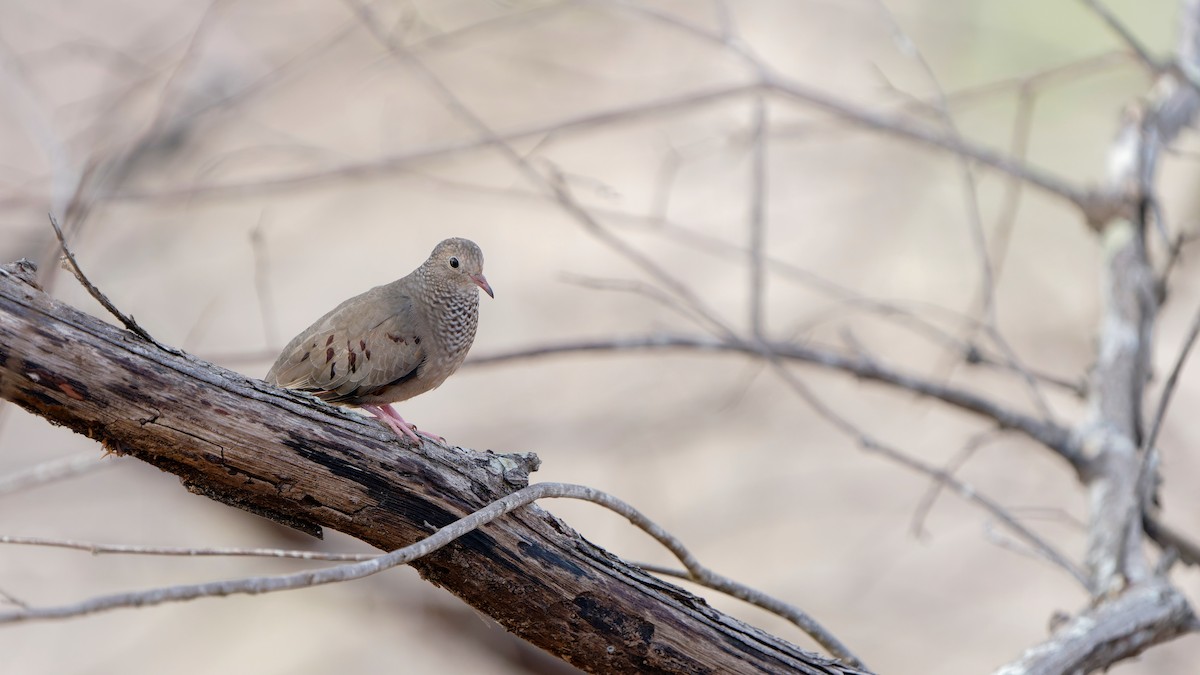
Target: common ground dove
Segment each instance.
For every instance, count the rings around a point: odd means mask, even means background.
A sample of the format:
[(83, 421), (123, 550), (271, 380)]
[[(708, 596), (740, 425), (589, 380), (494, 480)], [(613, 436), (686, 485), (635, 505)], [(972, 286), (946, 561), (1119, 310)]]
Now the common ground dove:
[(478, 288), (495, 297), (482, 271), (483, 257), (478, 245), (464, 238), (450, 238), (438, 244), (423, 265), (397, 281), (373, 288), (340, 304), (288, 343), (266, 376), (266, 382), (308, 392), (330, 403), (360, 406), (400, 433), (420, 443), (416, 430), (389, 405), (436, 388), (461, 365), (473, 341), (478, 321)]

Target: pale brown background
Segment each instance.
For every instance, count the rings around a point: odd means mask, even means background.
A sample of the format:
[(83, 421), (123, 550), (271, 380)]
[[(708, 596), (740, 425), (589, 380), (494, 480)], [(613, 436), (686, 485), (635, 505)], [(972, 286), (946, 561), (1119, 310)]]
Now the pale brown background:
[[(483, 299), (476, 356), (569, 339), (698, 329), (644, 295), (583, 288), (577, 278), (626, 280), (643, 278), (488, 150), (465, 151), (378, 172), (269, 190), (252, 187), (256, 180), (322, 171), (477, 138), (337, 2), (6, 1), (0, 9), (0, 259), (52, 260), (46, 210), (60, 209), (73, 169), (132, 143), (158, 115), (175, 143), (154, 142), (114, 174), (73, 246), (93, 281), (159, 339), (254, 376), (264, 374), (272, 351), (336, 302), (407, 272), (444, 236), (469, 236), (483, 247), (496, 300)], [(715, 354), (578, 354), (463, 370), (438, 390), (399, 407), (404, 416), (464, 447), (539, 454), (544, 462), (535, 479), (585, 483), (625, 498), (677, 535), (715, 570), (798, 605), (819, 619), (881, 673), (933, 675), (989, 672), (1044, 637), (1052, 612), (1080, 609), (1087, 596), (1061, 570), (1001, 547), (985, 514), (948, 495), (937, 503), (919, 540), (909, 522), (930, 482), (861, 450), (817, 417), (777, 379), (747, 359)], [(220, 599), (0, 629), (0, 670), (6, 673), (213, 673), (521, 672), (558, 666), (514, 645), (494, 624), (405, 569), (350, 584), (262, 597)], [(980, 278), (958, 163), (946, 155), (850, 127), (793, 103), (772, 102), (767, 253), (874, 298), (972, 312)], [(373, 6), (388, 27), (404, 26), (421, 59), (495, 130), (504, 133), (744, 81), (750, 72), (731, 51), (616, 5), (464, 1), (381, 3)], [(665, 215), (671, 225), (743, 247), (747, 236), (752, 98), (739, 98), (517, 141), (539, 167), (553, 162), (579, 198), (602, 214)], [(184, 491), (174, 478), (130, 459), (108, 458), (100, 472), (0, 498), (0, 533), (168, 545), (365, 548), (332, 532), (323, 545)], [(936, 90), (914, 60), (899, 50), (879, 5), (865, 1), (752, 0), (726, 3), (743, 44), (784, 75), (848, 101), (894, 112)], [(1026, 190), (997, 294), (1000, 325), (1020, 355), (1038, 369), (1078, 379), (1090, 363), (1098, 308), (1098, 243), (1070, 208)], [(1019, 77), (1118, 49), (1119, 43), (1080, 2), (891, 0), (888, 4), (949, 93)], [(0, 590), (34, 604), (53, 604), (126, 589), (297, 569), (298, 564), (254, 560), (117, 557), (0, 547)], [(776, 274), (768, 279), (768, 328), (771, 335), (836, 344), (847, 329), (872, 352), (918, 372), (958, 381), (1029, 410), (1028, 397), (1012, 378), (970, 374), (937, 348), (858, 307)], [(1060, 77), (1038, 96), (1030, 141), (1030, 161), (1079, 182), (1098, 180), (1121, 107), (1149, 86), (1137, 63), (1117, 60), (1093, 73)], [(1022, 439), (1005, 438), (982, 449), (961, 473), (1076, 559), (1082, 548), (1083, 495), (1062, 463)], [(983, 425), (931, 403), (807, 368), (801, 377), (863, 428), (932, 463), (946, 462)], [(702, 252), (644, 217), (603, 221), (686, 283), (736, 326), (746, 325), (747, 268), (735, 254)], [(1166, 519), (1199, 537), (1196, 409), (1200, 379), (1187, 372), (1163, 435)], [(98, 446), (0, 403), (0, 476)], [(629, 559), (668, 563), (668, 555), (623, 521), (589, 504), (546, 504), (592, 540)], [(964, 134), (999, 149), (1008, 147), (1015, 107), (1011, 89), (959, 102), (951, 111)], [(1169, 368), (1197, 300), (1195, 269), (1186, 253), (1160, 326), (1156, 364)], [(1190, 231), (1195, 218), (1195, 162), (1187, 140), (1161, 180), (1171, 226)], [(1173, 2), (1109, 2), (1141, 39), (1164, 55), (1173, 43)], [(1113, 670), (1121, 675), (1199, 672), (1200, 644), (1188, 636)], [(680, 1), (638, 4), (713, 30), (719, 4)], [(992, 229), (1005, 204), (1005, 181), (985, 171), (979, 177), (984, 223)], [(809, 646), (788, 624), (707, 592), (713, 605)], [(66, 275), (56, 275), (53, 293), (98, 315), (102, 312)], [(261, 232), (266, 310), (255, 287), (255, 229)], [(236, 193), (186, 194), (190, 185), (250, 184)], [(1052, 401), (1062, 419), (1078, 420), (1080, 404), (1060, 395)], [(1195, 601), (1197, 573), (1179, 572)], [(216, 105), (214, 96), (252, 91)]]

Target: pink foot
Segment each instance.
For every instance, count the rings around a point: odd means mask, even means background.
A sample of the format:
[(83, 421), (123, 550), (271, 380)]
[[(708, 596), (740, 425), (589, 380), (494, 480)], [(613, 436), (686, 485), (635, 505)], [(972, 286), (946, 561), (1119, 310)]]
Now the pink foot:
[(406, 436), (418, 444), (422, 442), (419, 435), (444, 444), (445, 440), (440, 436), (419, 430), (413, 425), (407, 422), (394, 410), (390, 404), (380, 405), (365, 404), (360, 406), (388, 425), (397, 435)]

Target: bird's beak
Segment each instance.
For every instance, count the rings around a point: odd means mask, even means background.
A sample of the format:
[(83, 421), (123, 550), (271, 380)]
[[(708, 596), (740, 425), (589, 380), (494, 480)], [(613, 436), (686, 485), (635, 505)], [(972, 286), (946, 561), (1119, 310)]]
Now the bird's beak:
[(472, 280), (485, 292), (491, 297), (494, 298), (494, 294), (492, 289), (483, 274), (478, 274), (470, 275)]

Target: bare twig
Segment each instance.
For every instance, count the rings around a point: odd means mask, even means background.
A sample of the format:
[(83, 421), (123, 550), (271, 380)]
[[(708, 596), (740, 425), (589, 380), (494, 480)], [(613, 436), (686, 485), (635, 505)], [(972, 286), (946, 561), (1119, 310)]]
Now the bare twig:
[[(361, 554), (262, 548), (216, 547), (205, 548), (107, 544), (37, 537), (0, 536), (0, 544), (61, 548), (99, 555), (109, 554), (184, 557), (255, 557), (315, 561), (354, 562), (374, 560), (385, 553), (365, 553)], [(825, 633), (823, 641), (840, 646), (830, 652), (850, 653), (833, 635), (829, 634), (806, 613), (791, 605), (737, 582), (709, 571), (701, 576), (688, 571), (642, 563), (633, 563), (646, 571), (687, 580), (709, 589), (729, 595), (782, 617), (796, 625), (807, 633)]]
[(0, 601), (24, 609), (28, 608), (28, 604), (13, 595), (2, 589), (0, 589)]
[[(953, 355), (972, 364), (982, 364), (1022, 375), (1009, 360), (989, 353), (980, 346), (962, 340), (939, 326), (930, 318), (922, 317), (922, 312), (937, 313), (969, 328), (979, 327), (979, 320), (939, 306), (892, 302), (869, 297), (786, 261), (764, 254), (763, 263), (770, 272), (832, 297), (843, 300), (847, 305), (866, 308), (885, 320), (892, 321), (922, 337), (947, 348)], [(661, 223), (657, 230), (665, 236), (698, 250), (721, 255), (724, 262), (728, 260), (728, 253), (739, 253), (738, 259), (750, 260), (750, 252), (744, 247), (670, 223)], [(1026, 368), (1027, 373), (1040, 382), (1069, 390), (1079, 397), (1084, 393), (1083, 384)], [(620, 219), (635, 219), (627, 214), (606, 213), (599, 209), (592, 209), (598, 213)], [(912, 309), (905, 304), (915, 304)]]
[(1137, 57), (1149, 71), (1156, 74), (1164, 67), (1133, 34), (1125, 24), (1121, 21), (1103, 4), (1098, 0), (1081, 0), (1084, 4), (1094, 11), (1104, 22), (1125, 44)]
[[(1012, 233), (1015, 226), (1023, 194), (1024, 182), (1010, 176), (1006, 181), (1005, 196), (1002, 201), (1003, 207), (993, 228), (992, 247), (992, 263), (997, 279), (1001, 276), (1006, 262)], [(1022, 161), (1027, 158), (1036, 98), (1032, 87), (1026, 84), (1017, 90), (1016, 108), (1009, 150), (1010, 155)]]
[[(956, 455), (949, 460), (942, 470), (948, 475), (954, 475), (974, 454), (978, 450), (1001, 436), (1003, 430), (995, 429), (989, 429), (972, 436)], [(924, 524), (933, 506), (945, 485), (944, 481), (935, 479), (931, 481), (930, 485), (914, 512), (910, 528), (914, 536), (920, 537), (925, 534)]]
[(95, 452), (85, 452), (74, 455), (44, 462), (15, 473), (0, 477), (0, 496), (92, 472), (108, 467), (116, 466), (115, 462), (105, 461)]
[[(980, 274), (979, 292), (983, 327), (1012, 369), (1021, 375), (1032, 400), (1045, 420), (1053, 420), (1053, 415), (1037, 380), (1027, 369), (999, 329), (995, 306), (996, 280), (981, 212), (976, 176), (970, 161), (966, 155), (956, 154), (966, 206), (968, 229), (979, 262)], [(876, 4), (888, 22), (900, 51), (914, 60), (934, 89), (936, 102), (933, 106), (947, 134), (960, 144), (964, 139), (950, 111), (947, 96), (932, 67), (883, 0), (876, 0)]]
[[(725, 587), (717, 590), (736, 591), (738, 586), (703, 566), (678, 539), (629, 504), (604, 492), (586, 486), (561, 483), (539, 483), (513, 492), (443, 527), (422, 540), (389, 553), (332, 567), (289, 574), (245, 578), (168, 587), (96, 597), (80, 602), (61, 606), (31, 607), (0, 613), (0, 624), (81, 616), (114, 609), (145, 606), (238, 594), (256, 594), (303, 588), (366, 577), (413, 561), (436, 551), (457, 539), (508, 513), (541, 499), (552, 498), (578, 499), (598, 504), (619, 514), (663, 545), (687, 568), (690, 578)], [(811, 637), (837, 657), (856, 667), (863, 665), (843, 644), (811, 618), (796, 623), (794, 616), (804, 616), (803, 612), (789, 607), (793, 616), (787, 617), (809, 633)], [(788, 605), (773, 601), (783, 608)]]
[(1085, 588), (1091, 589), (1089, 577), (1082, 570), (1046, 541), (1015, 518), (1002, 506), (969, 484), (943, 470), (922, 461), (873, 437), (830, 406), (813, 392), (808, 386), (790, 372), (786, 366), (776, 361), (771, 361), (775, 371), (786, 384), (816, 412), (839, 431), (855, 439), (859, 446), (902, 466), (940, 481), (956, 494), (968, 502), (981, 507), (1027, 543), (1048, 561), (1067, 572)]
[(756, 340), (762, 340), (766, 337), (764, 316), (765, 270), (764, 260), (766, 202), (768, 186), (766, 148), (768, 113), (766, 104), (761, 96), (754, 101), (754, 119), (751, 146), (752, 165), (751, 178), (749, 224), (750, 278), (750, 331)]
[[(699, 577), (689, 571), (646, 563), (636, 562), (632, 564), (652, 573), (687, 580), (706, 588), (720, 592), (760, 608), (785, 619), (798, 627), (835, 655), (846, 651), (846, 647), (839, 642), (835, 636), (829, 634), (806, 613), (799, 609), (764, 593), (728, 578), (712, 573)], [(817, 639), (814, 634), (824, 634), (823, 638)], [(859, 663), (854, 665), (863, 666)]]
[(1194, 566), (1200, 565), (1200, 544), (1194, 541), (1161, 521), (1157, 514), (1143, 514), (1143, 527), (1148, 536), (1164, 550), (1174, 550), (1183, 563)]
[(839, 120), (949, 151), (955, 155), (968, 157), (984, 165), (1019, 178), (1050, 194), (1067, 200), (1089, 213), (1095, 213), (1098, 222), (1109, 207), (1110, 197), (1086, 192), (1059, 177), (983, 147), (959, 140), (950, 135), (929, 129), (904, 118), (874, 112), (799, 83), (772, 71), (743, 44), (644, 5), (623, 0), (577, 0), (589, 4), (602, 4), (606, 6), (618, 6), (627, 11), (675, 28), (695, 37), (724, 47), (737, 56), (758, 76), (760, 86), (767, 90), (832, 114)]
[(1019, 431), (1052, 449), (1077, 470), (1083, 469), (1080, 449), (1067, 428), (1010, 409), (984, 396), (950, 385), (932, 381), (882, 365), (878, 360), (846, 355), (812, 346), (782, 342), (755, 344), (737, 338), (727, 339), (715, 337), (659, 333), (655, 334), (542, 345), (500, 354), (472, 357), (469, 363), (476, 365), (491, 364), (549, 354), (580, 352), (604, 352), (640, 349), (687, 349), (735, 352), (761, 357), (764, 349), (777, 359), (801, 361), (827, 368), (846, 372), (860, 378), (892, 385), (908, 391), (937, 399), (951, 405), (989, 418), (1002, 427)]
[(50, 222), (58, 239), (62, 253), (70, 265), (72, 272), (81, 285), (88, 291), (90, 295), (123, 324), (126, 328), (140, 337), (164, 350), (174, 351), (159, 343), (134, 321), (133, 317), (124, 314), (96, 287), (86, 277), (77, 263), (65, 240), (64, 236), (53, 214), (48, 214)]
[[(421, 163), (488, 147), (494, 140), (486, 138), (469, 138), (361, 162), (352, 162), (311, 171), (302, 171), (243, 182), (212, 184), (196, 184), (173, 189), (142, 190), (128, 189), (109, 195), (110, 200), (156, 202), (197, 201), (207, 199), (257, 197), (267, 193), (354, 179), (360, 180), (385, 178), (392, 173), (408, 170)], [(548, 134), (587, 129), (704, 106), (759, 91), (754, 84), (739, 83), (702, 89), (642, 104), (627, 106), (529, 126), (497, 135), (496, 139), (511, 143), (532, 138), (541, 138)]]
[(1140, 449), (1141, 457), (1138, 469), (1139, 477), (1138, 483), (1139, 502), (1142, 506), (1141, 527), (1151, 539), (1155, 541), (1168, 552), (1174, 551), (1181, 559), (1190, 564), (1200, 562), (1199, 546), (1179, 535), (1159, 521), (1157, 514), (1158, 509), (1159, 451), (1157, 440), (1184, 365), (1200, 333), (1200, 310), (1193, 318), (1190, 328), (1169, 375), (1161, 391), (1151, 424)]
[[(980, 290), (984, 318), (990, 325), (994, 325), (994, 309), (995, 283), (980, 208), (977, 183), (970, 161), (965, 155), (956, 154), (955, 158), (959, 166), (969, 232), (980, 261)], [(934, 90), (934, 103), (932, 107), (939, 118), (946, 133), (958, 143), (962, 143), (964, 139), (950, 111), (946, 93), (932, 67), (922, 52), (901, 25), (884, 0), (875, 0), (875, 4), (888, 23), (894, 42), (901, 53), (914, 61)]]
[(600, 279), (574, 274), (562, 274), (561, 277), (564, 282), (592, 290), (613, 291), (633, 294), (650, 300), (678, 314), (701, 328), (708, 326), (705, 317), (699, 314), (692, 308), (679, 302), (665, 291), (657, 286), (640, 280), (614, 279)]
[(1144, 452), (1155, 446), (1159, 434), (1174, 392), (1177, 388), (1178, 380), (1192, 348), (1200, 335), (1200, 310), (1198, 310), (1193, 319), (1186, 337), (1168, 377), (1164, 384), (1147, 434), (1142, 444), (1142, 451)]
[(0, 544), (61, 548), (85, 552), (95, 555), (114, 554), (183, 557), (254, 557), (330, 561), (365, 561), (380, 557), (383, 553), (358, 554), (261, 548), (218, 547), (202, 548), (107, 544), (40, 537), (29, 537), (0, 535)]
[(262, 216), (260, 222), (250, 231), (250, 238), (254, 259), (254, 282), (256, 295), (258, 302), (264, 338), (269, 348), (276, 348), (280, 344), (275, 327), (275, 308), (269, 282), (269, 262), (267, 257), (262, 225)]

